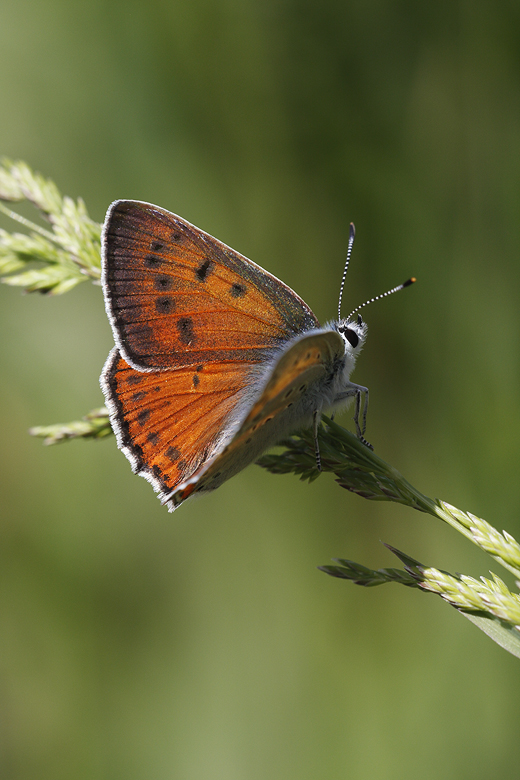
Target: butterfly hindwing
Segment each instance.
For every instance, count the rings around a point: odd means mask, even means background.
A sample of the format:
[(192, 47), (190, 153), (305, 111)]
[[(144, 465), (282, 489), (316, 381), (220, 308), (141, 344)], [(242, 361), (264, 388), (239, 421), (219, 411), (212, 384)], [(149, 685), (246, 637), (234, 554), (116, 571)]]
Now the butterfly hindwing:
[(282, 353), (268, 370), (263, 387), (242, 423), (230, 441), (197, 469), (194, 474), (169, 495), (171, 511), (194, 492), (213, 489), (253, 461), (266, 449), (294, 430), (311, 424), (315, 403), (311, 400), (307, 407), (302, 398), (312, 399), (313, 392), (322, 397), (328, 379), (336, 370), (344, 355), (344, 342), (338, 332), (330, 330), (304, 335)]
[(248, 388), (248, 367), (227, 362), (219, 366), (199, 366), (168, 371), (145, 372), (136, 370), (126, 362), (115, 347), (108, 357), (102, 377), (102, 383), (112, 424), (117, 436), (119, 445), (132, 464), (133, 470), (149, 480), (162, 498), (186, 480), (214, 454), (222, 438), (224, 420)]
[(285, 342), (296, 334), (319, 325), (312, 311), (290, 288), (249, 260), (181, 218), (156, 206), (134, 201), (117, 201), (109, 208), (103, 234), (103, 284), (107, 308), (121, 353), (130, 364), (139, 369), (165, 369), (211, 362), (259, 362), (265, 358), (265, 351)]

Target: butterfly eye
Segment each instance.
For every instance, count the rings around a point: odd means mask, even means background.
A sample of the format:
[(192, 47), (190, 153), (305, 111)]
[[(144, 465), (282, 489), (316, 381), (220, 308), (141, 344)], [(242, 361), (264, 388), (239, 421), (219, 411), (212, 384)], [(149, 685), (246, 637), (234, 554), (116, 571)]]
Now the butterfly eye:
[(357, 346), (359, 342), (359, 338), (357, 334), (354, 330), (350, 329), (347, 328), (344, 334), (347, 339), (353, 348), (357, 347)]

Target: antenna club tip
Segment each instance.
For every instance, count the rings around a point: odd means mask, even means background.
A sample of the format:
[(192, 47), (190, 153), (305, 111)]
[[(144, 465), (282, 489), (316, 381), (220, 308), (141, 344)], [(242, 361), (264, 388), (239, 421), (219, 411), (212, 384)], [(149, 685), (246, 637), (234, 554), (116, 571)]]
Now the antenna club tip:
[(353, 238), (355, 235), (355, 226), (353, 222), (351, 222), (350, 225), (350, 236)]
[(403, 288), (407, 287), (411, 285), (417, 281), (418, 280), (414, 277), (412, 277), (403, 283)]

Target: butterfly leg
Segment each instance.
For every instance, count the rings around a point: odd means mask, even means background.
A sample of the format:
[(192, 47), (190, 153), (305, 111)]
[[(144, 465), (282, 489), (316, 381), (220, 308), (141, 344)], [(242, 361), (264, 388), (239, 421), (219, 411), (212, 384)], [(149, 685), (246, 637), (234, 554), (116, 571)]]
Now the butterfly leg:
[[(355, 411), (353, 419), (355, 423), (358, 439), (370, 449), (373, 450), (373, 446), (363, 437), (366, 429), (367, 412), (368, 408), (369, 392), (368, 388), (362, 386), (351, 384), (346, 391), (337, 395), (333, 401), (336, 403), (354, 396), (356, 400), (355, 407)], [(364, 401), (363, 406), (363, 410), (361, 413), (362, 397)], [(360, 423), (360, 415), (361, 417), (361, 426)]]
[(320, 421), (320, 416), (317, 409), (315, 409), (313, 415), (313, 428), (315, 448), (316, 466), (319, 472), (321, 470), (321, 457), (319, 447), (318, 432)]
[[(373, 446), (363, 437), (366, 430), (366, 425), (369, 395), (368, 389), (357, 385), (356, 390), (356, 404), (354, 418), (358, 438), (362, 443), (370, 449), (373, 450)], [(361, 405), (361, 398), (364, 394), (364, 400), (362, 418), (362, 426), (359, 425), (359, 420)]]

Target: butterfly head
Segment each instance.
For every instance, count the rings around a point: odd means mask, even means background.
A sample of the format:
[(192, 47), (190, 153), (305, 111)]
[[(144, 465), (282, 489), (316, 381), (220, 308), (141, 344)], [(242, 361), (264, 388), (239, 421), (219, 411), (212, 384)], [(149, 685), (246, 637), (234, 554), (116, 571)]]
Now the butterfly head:
[(336, 323), (335, 328), (342, 337), (345, 344), (345, 353), (356, 356), (363, 346), (366, 338), (367, 330), (367, 326), (359, 313), (356, 320), (348, 318), (340, 320)]

